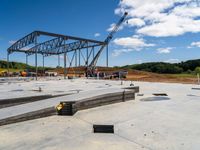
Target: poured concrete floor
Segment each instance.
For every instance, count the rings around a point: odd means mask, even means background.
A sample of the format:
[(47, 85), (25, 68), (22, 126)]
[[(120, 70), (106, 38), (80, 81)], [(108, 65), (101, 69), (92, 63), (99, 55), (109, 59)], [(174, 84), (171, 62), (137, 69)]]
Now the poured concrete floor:
[[(72, 116), (55, 116), (34, 120), (4, 126), (0, 127), (0, 149), (7, 150), (39, 150), (43, 149), (47, 150), (51, 149), (62, 150), (70, 149), (68, 150), (104, 150), (102, 149), (111, 150), (147, 150), (200, 150), (200, 90), (192, 90), (191, 88), (200, 86), (194, 85), (158, 83), (135, 82), (133, 84), (140, 86), (140, 94), (144, 94), (144, 96), (136, 96), (136, 101), (130, 101), (81, 111)], [(93, 124), (113, 124), (116, 132), (113, 134), (98, 134), (92, 132), (93, 128), (92, 127)], [(81, 80), (82, 83), (88, 82), (97, 86), (102, 86), (106, 84), (112, 85), (112, 87), (121, 86), (119, 81), (97, 81), (91, 80), (89, 81)], [(158, 97), (152, 95), (152, 93), (167, 93), (167, 97), (158, 96)], [(123, 86), (127, 86), (131, 83), (126, 81)], [(90, 86), (91, 90), (92, 93), (92, 86)]]
[[(30, 81), (28, 80), (24, 82), (22, 81), (18, 81), (2, 82), (0, 85), (0, 101), (3, 99), (10, 99), (18, 97), (36, 96), (43, 95), (48, 95), (46, 94), (55, 95), (68, 94), (72, 94), (85, 91), (89, 91), (113, 88), (120, 88), (125, 86), (127, 85), (121, 85), (121, 82), (111, 81), (102, 82), (101, 80), (92, 80), (82, 79), (66, 80), (62, 80), (58, 78), (54, 78), (54, 80), (48, 80), (42, 79), (38, 81)], [(41, 88), (42, 92), (38, 92), (39, 88)]]

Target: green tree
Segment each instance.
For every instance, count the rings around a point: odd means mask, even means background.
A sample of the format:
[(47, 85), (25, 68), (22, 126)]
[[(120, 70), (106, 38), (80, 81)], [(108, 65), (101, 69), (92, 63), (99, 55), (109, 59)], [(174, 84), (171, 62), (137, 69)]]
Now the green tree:
[(195, 70), (195, 72), (196, 74), (200, 74), (200, 67), (196, 67)]

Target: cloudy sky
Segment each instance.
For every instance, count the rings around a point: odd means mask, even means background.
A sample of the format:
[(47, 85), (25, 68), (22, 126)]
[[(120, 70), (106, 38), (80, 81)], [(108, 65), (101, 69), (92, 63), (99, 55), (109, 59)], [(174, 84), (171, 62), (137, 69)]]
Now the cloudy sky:
[[(1, 20), (0, 29), (0, 59), (6, 59), (6, 49), (14, 42), (21, 37), (35, 30), (41, 30), (94, 39), (103, 41), (116, 23), (125, 12), (129, 13), (128, 17), (119, 30), (112, 41), (109, 46), (109, 62), (110, 66), (132, 64), (145, 62), (160, 61), (173, 63), (193, 59), (198, 59), (200, 56), (200, 3), (196, 0), (120, 0), (88, 0), (86, 1), (78, 0), (1, 0), (0, 5), (0, 16)], [(53, 67), (57, 65), (57, 57), (49, 57), (45, 64)], [(10, 60), (21, 61), (25, 61), (24, 55), (20, 54), (13, 54)], [(103, 53), (99, 61), (98, 65), (105, 65), (105, 53)], [(30, 64), (34, 64), (33, 58), (30, 58)]]

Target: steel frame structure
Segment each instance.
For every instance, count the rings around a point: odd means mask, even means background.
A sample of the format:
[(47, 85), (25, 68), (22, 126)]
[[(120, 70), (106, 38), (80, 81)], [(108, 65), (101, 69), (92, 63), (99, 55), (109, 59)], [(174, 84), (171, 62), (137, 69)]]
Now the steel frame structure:
[[(52, 33), (41, 31), (34, 31), (17, 41), (7, 49), (7, 53), (8, 71), (9, 73), (9, 55), (15, 52), (19, 52), (27, 54), (26, 55), (26, 63), (28, 66), (28, 57), (31, 55), (35, 55), (36, 80), (37, 80), (38, 70), (38, 54), (41, 54), (43, 57), (43, 70), (44, 68), (44, 58), (48, 56), (55, 55), (59, 56), (58, 57), (58, 65), (60, 65), (60, 55), (64, 54), (64, 77), (66, 80), (67, 72), (67, 58), (69, 62), (69, 68), (73, 66), (73, 62), (74, 62), (74, 66), (78, 67), (79, 66), (88, 66), (91, 60), (91, 63), (95, 57), (95, 49), (107, 45), (107, 43), (105, 42), (89, 39), (82, 38), (59, 34)], [(44, 42), (40, 42), (39, 39), (40, 36), (43, 36), (51, 38), (50, 40), (45, 40)], [(68, 53), (73, 52), (71, 60), (69, 59), (68, 54)], [(106, 63), (108, 67), (108, 56), (106, 56)], [(108, 51), (106, 54), (108, 55)], [(81, 63), (83, 62), (84, 64)]]

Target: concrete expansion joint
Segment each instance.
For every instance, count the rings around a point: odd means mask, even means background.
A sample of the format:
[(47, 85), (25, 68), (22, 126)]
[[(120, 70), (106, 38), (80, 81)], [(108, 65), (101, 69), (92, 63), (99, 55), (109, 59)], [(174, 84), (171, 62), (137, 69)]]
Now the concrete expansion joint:
[(75, 116), (74, 117), (75, 119), (80, 120), (88, 124), (92, 125), (94, 124), (88, 121)]
[(115, 135), (125, 140), (138, 145), (142, 147), (143, 148), (150, 150), (154, 150), (153, 149), (144, 145), (134, 141), (130, 139), (115, 133)]
[(125, 123), (129, 121), (130, 121), (130, 119), (126, 119), (128, 120), (120, 121), (116, 122), (115, 125), (122, 124), (120, 123)]

